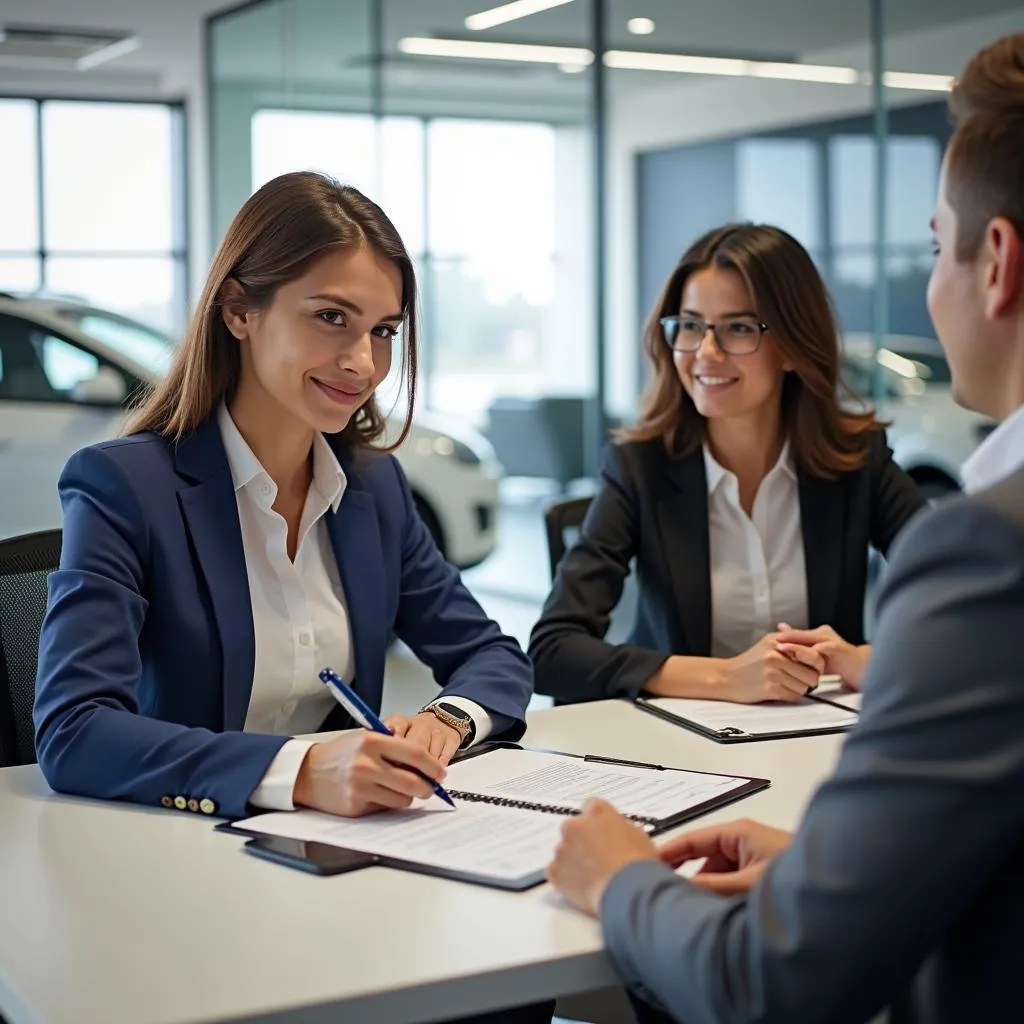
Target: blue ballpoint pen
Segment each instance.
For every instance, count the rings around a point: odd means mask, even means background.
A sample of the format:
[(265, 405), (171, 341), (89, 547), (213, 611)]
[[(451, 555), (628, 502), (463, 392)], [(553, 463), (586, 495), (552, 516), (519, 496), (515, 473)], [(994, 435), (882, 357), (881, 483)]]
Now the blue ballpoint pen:
[[(319, 672), (319, 678), (327, 687), (335, 698), (346, 710), (359, 725), (366, 729), (391, 736), (392, 732), (352, 689), (348, 686), (328, 667)], [(456, 806), (453, 800), (441, 785), (416, 769), (403, 766), (404, 770), (409, 770), (431, 784), (436, 795), (454, 809)]]

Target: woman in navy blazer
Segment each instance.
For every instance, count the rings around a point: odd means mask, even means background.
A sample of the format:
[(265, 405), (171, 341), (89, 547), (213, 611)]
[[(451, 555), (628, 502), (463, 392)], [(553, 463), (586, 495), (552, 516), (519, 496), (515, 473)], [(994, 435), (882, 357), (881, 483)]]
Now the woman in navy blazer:
[[(59, 482), (65, 531), (60, 568), (49, 577), (49, 605), (41, 636), (35, 715), (39, 764), (53, 788), (65, 792), (229, 816), (244, 815), (249, 807), (305, 806), (352, 816), (430, 796), (430, 786), (409, 768), (439, 780), (452, 753), (484, 732), (519, 737), (533, 684), (530, 665), (516, 643), (487, 618), (433, 543), (414, 507), (407, 482), (394, 456), (370, 447), (385, 429), (373, 392), (390, 370), (393, 345), (401, 339), (411, 413), (416, 371), (415, 281), (411, 260), (388, 217), (365, 197), (318, 174), (297, 172), (271, 181), (250, 198), (232, 223), (213, 263), (197, 312), (168, 375), (138, 414), (127, 436), (84, 449), (71, 458)], [(393, 737), (357, 730), (315, 747), (289, 738), (288, 722), (298, 706), (324, 708), (314, 657), (333, 650), (354, 671), (354, 688), (370, 706), (380, 709), (386, 649), (395, 633), (433, 670), (447, 700), (411, 716), (392, 716)], [(308, 612), (313, 622), (332, 608), (339, 613), (325, 628), (289, 631)], [(253, 717), (283, 727), (248, 732)], [(306, 574), (290, 593), (291, 572)], [(350, 724), (331, 715), (325, 727)]]

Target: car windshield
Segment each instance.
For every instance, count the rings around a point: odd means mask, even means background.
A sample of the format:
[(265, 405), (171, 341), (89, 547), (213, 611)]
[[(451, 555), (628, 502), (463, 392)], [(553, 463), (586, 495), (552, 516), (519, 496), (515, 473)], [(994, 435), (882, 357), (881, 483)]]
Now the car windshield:
[(74, 320), (83, 332), (95, 338), (111, 349), (129, 358), (155, 374), (164, 374), (169, 367), (175, 348), (173, 340), (155, 329), (139, 323), (106, 316), (93, 310), (66, 308), (61, 310), (62, 315)]

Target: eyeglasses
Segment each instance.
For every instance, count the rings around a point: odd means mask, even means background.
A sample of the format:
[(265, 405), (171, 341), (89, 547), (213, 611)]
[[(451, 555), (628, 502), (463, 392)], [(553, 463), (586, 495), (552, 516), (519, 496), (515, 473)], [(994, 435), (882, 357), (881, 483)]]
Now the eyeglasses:
[(710, 328), (720, 350), (726, 354), (738, 356), (752, 354), (758, 349), (764, 332), (769, 329), (767, 324), (748, 318), (743, 318), (724, 321), (718, 324), (710, 324), (696, 317), (684, 316), (667, 316), (659, 319), (664, 340), (670, 349), (683, 353), (694, 353), (699, 350), (707, 333)]

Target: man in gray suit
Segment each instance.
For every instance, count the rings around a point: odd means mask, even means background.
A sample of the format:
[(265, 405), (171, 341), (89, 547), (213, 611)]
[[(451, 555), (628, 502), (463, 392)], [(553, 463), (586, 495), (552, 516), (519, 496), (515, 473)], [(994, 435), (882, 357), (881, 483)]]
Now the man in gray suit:
[[(867, 677), (861, 721), (846, 742), (835, 775), (818, 790), (795, 836), (746, 822), (701, 830), (656, 850), (644, 834), (598, 801), (566, 826), (549, 878), (574, 904), (600, 916), (609, 952), (629, 988), (685, 1024), (748, 1022), (819, 1022), (860, 1024), (888, 1005), (894, 1021), (976, 1024), (1024, 1019), (1024, 34), (998, 41), (971, 60), (952, 96), (957, 128), (946, 155), (934, 223), (937, 257), (928, 292), (929, 309), (951, 365), (956, 399), (1003, 422), (963, 468), (968, 497), (945, 501), (922, 515), (898, 543), (880, 603), (877, 636)], [(670, 866), (705, 855), (709, 859), (691, 882), (674, 874)]]

